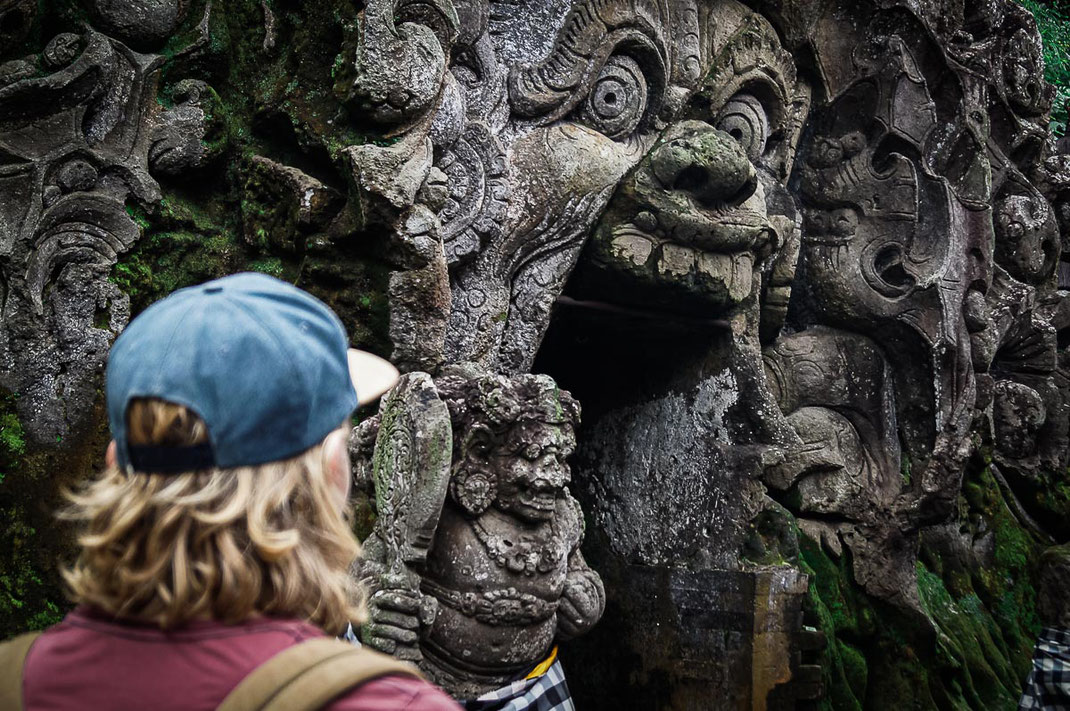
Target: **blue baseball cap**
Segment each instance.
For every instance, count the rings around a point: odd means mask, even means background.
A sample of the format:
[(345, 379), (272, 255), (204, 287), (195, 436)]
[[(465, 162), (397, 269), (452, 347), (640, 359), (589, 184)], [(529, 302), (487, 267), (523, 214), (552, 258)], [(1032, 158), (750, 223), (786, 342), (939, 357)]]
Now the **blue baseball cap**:
[[(314, 446), (345, 421), (359, 405), (371, 402), (395, 384), (398, 371), (384, 359), (349, 348), (345, 328), (332, 310), (318, 299), (290, 284), (259, 273), (241, 273), (177, 291), (146, 309), (119, 335), (110, 352), (106, 375), (108, 414), (119, 466), (127, 470), (174, 473), (216, 466), (223, 468), (256, 465), (289, 458)], [(132, 399), (157, 398), (187, 407), (204, 421), (210, 442), (190, 447), (132, 446), (127, 442), (127, 412)]]

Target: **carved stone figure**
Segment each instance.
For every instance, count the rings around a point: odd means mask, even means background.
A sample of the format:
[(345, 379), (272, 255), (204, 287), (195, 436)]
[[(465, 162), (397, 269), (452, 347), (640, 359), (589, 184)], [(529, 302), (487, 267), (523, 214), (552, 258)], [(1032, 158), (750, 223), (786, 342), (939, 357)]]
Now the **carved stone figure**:
[(355, 436), (366, 473), (370, 440), (376, 438), (370, 461), (378, 514), (376, 529), (366, 543), (362, 574), (369, 578), (373, 590), (370, 621), (362, 629), (364, 641), (384, 651), (416, 661), (437, 682), (458, 698), (473, 698), (504, 685), (546, 658), (556, 643), (586, 633), (601, 616), (606, 601), (600, 577), (587, 566), (579, 549), (583, 536), (583, 515), (567, 488), (571, 476), (567, 460), (574, 448), (580, 406), (546, 376), (500, 376), (468, 366), (448, 369), (433, 383), (425, 373), (410, 373), (384, 403), (379, 416), (363, 424)]
[[(572, 687), (584, 706), (672, 708), (790, 708), (834, 685), (846, 709), (901, 694), (906, 707), (994, 707), (968, 690), (1010, 684), (1035, 545), (1070, 537), (1070, 352), (1070, 148), (1048, 130), (1054, 92), (1043, 79), (1043, 48), (1034, 18), (1017, 1), (812, 0), (250, 0), (213, 14), (210, 0), (40, 2), (0, 0), (0, 384), (38, 445), (82, 432), (109, 342), (127, 320), (130, 306), (113, 266), (149, 230), (172, 229), (161, 195), (198, 215), (177, 221), (205, 245), (223, 242), (234, 263), (299, 280), (338, 309), (355, 341), (373, 343), (409, 375), (353, 437), (356, 462), (375, 511), (363, 569), (375, 589), (366, 641), (415, 662), (459, 696), (473, 697), (532, 667), (565, 639), (563, 665), (597, 672)], [(902, 682), (906, 649), (940, 672)], [(965, 644), (959, 620), (985, 618)], [(961, 651), (990, 636), (981, 657)]]

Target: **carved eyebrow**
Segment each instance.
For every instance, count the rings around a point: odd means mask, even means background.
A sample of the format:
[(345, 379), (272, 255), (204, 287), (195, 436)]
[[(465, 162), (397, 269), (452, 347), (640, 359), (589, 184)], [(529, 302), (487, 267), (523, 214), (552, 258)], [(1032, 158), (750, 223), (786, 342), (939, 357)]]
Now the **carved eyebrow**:
[[(663, 16), (658, 5), (637, 0), (612, 0), (608, 1), (585, 0), (574, 6), (557, 38), (552, 52), (543, 62), (527, 67), (514, 67), (509, 76), (509, 98), (514, 111), (521, 116), (538, 117), (545, 123), (557, 120), (574, 109), (587, 94), (607, 60), (621, 48), (638, 61), (659, 104), (669, 62), (669, 53), (664, 33), (671, 28), (670, 18)], [(654, 105), (649, 108), (654, 114), (659, 107)]]

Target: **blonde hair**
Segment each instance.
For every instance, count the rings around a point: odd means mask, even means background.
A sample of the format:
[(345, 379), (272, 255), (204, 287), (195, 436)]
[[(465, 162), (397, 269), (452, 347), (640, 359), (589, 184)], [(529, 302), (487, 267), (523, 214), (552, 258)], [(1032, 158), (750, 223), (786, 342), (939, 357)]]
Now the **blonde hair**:
[[(72, 599), (119, 617), (149, 621), (167, 629), (200, 617), (234, 624), (259, 614), (299, 617), (335, 634), (364, 619), (364, 594), (361, 584), (348, 571), (361, 550), (338, 505), (337, 494), (326, 477), (322, 443), (293, 458), (261, 465), (223, 469), (215, 468), (173, 475), (126, 473), (112, 465), (77, 492), (66, 492), (71, 505), (59, 515), (79, 524), (80, 555), (74, 566), (62, 571)], [(207, 442), (205, 423), (185, 407), (154, 399), (133, 400), (128, 415), (128, 440), (131, 445), (179, 446)]]

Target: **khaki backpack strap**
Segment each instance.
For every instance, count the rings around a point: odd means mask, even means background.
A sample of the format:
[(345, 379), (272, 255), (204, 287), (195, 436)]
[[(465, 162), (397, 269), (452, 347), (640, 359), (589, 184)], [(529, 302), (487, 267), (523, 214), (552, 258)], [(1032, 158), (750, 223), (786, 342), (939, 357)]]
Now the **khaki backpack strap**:
[(19, 636), (0, 645), (0, 709), (15, 711), (23, 711), (23, 672), (25, 661), (31, 647), (42, 632), (34, 632)]
[(283, 650), (253, 671), (235, 687), (218, 708), (218, 711), (316, 711), (341, 694), (371, 679), (392, 674), (420, 677), (419, 671), (411, 665), (365, 648), (360, 648), (333, 638), (315, 638)]

